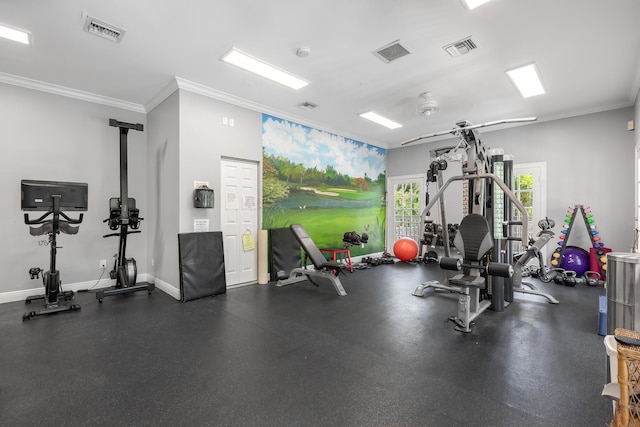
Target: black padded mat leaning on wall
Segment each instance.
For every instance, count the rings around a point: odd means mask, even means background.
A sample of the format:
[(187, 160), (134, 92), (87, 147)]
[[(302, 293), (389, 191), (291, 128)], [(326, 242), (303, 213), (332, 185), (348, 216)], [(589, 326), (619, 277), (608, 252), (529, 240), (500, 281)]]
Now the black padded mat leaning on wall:
[(204, 232), (182, 233), (178, 234), (179, 251), (180, 293), (182, 302), (209, 296), (226, 293), (226, 285), (223, 242), (222, 232)]
[(270, 258), (270, 281), (276, 281), (288, 278), (291, 270), (302, 266), (301, 253), (301, 247), (291, 229), (289, 227), (285, 228), (273, 228), (269, 230)]

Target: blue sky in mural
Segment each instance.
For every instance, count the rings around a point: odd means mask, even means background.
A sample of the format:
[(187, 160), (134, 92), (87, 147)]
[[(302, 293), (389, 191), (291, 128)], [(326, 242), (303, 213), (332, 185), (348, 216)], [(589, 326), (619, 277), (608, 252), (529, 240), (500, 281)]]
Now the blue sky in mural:
[(376, 179), (379, 174), (385, 173), (386, 165), (386, 150), (381, 148), (350, 139), (272, 116), (263, 113), (263, 146), (266, 153), (286, 157), (291, 161), (303, 165), (308, 168), (315, 167), (320, 170), (324, 170), (328, 165), (333, 166), (339, 173), (348, 175), (352, 177), (364, 177), (365, 172), (370, 179)]

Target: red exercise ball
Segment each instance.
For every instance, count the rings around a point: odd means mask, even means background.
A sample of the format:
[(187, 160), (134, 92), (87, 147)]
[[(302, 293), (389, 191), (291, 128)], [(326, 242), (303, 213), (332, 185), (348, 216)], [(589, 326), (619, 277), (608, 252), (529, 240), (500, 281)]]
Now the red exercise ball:
[(395, 242), (393, 249), (394, 255), (401, 261), (405, 261), (412, 260), (416, 258), (418, 254), (418, 246), (415, 240), (408, 237), (403, 237)]

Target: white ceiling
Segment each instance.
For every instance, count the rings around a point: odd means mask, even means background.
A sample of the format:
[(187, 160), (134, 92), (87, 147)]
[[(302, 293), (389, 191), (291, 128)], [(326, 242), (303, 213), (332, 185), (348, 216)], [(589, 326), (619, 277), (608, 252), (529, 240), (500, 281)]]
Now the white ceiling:
[[(267, 1), (245, 0), (219, 1), (207, 0), (85, 0), (1, 0), (0, 22), (31, 31), (34, 42), (30, 47), (0, 38), (0, 81), (15, 81), (14, 75), (149, 107), (160, 92), (178, 77), (273, 113), (365, 142), (393, 148), (409, 138), (450, 128), (463, 118), (475, 124), (507, 118), (534, 116), (543, 121), (633, 105), (640, 81), (640, 0), (494, 0), (470, 12), (464, 8), (460, 0), (279, 0)], [(312, 82), (308, 87), (296, 91), (265, 80), (218, 60), (232, 45)], [(523, 100), (503, 71), (536, 61), (548, 93), (544, 95)], [(83, 12), (127, 30), (122, 42), (118, 44), (83, 31)], [(370, 52), (398, 39), (413, 53), (387, 65)], [(467, 55), (451, 58), (441, 47), (471, 35), (479, 47)], [(431, 91), (441, 110), (427, 119), (414, 112), (424, 91)], [(404, 125), (401, 129), (389, 130), (360, 118), (357, 114), (373, 110)], [(307, 58), (297, 57), (296, 50), (304, 45), (312, 50)], [(306, 100), (319, 106), (310, 112), (296, 106)]]

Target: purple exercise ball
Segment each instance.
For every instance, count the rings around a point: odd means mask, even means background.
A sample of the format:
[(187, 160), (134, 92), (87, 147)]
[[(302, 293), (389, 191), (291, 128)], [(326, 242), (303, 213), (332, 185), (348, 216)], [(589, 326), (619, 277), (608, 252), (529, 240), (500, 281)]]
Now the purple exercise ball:
[(585, 272), (589, 270), (590, 264), (590, 259), (589, 252), (581, 248), (573, 246), (567, 246), (564, 251), (560, 263), (560, 267), (568, 271), (575, 271), (577, 276), (583, 276)]

